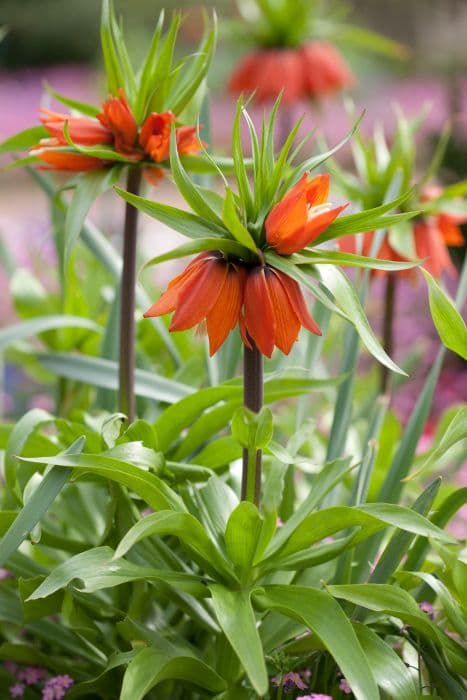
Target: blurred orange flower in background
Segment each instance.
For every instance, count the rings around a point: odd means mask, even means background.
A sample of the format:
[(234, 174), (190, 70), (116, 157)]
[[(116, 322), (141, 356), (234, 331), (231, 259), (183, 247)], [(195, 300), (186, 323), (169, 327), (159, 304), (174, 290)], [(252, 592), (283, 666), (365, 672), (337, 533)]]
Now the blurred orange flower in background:
[(257, 102), (274, 101), (282, 90), (282, 102), (291, 103), (307, 97), (314, 99), (352, 87), (356, 81), (350, 69), (337, 49), (326, 41), (313, 41), (296, 48), (286, 48), (258, 49), (246, 55), (232, 73), (229, 83), (229, 90), (234, 94), (255, 92), (254, 98)]

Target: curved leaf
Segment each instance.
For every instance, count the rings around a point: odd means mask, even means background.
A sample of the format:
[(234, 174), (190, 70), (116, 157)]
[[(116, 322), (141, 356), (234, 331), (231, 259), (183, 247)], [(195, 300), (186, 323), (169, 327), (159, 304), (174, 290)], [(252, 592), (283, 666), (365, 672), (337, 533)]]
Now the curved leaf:
[(340, 606), (329, 593), (313, 588), (273, 585), (255, 591), (253, 601), (263, 609), (275, 610), (302, 623), (318, 636), (340, 668), (358, 700), (379, 700), (380, 697), (372, 670), (349, 620)]
[(171, 511), (160, 511), (145, 517), (134, 525), (125, 535), (119, 544), (115, 553), (115, 559), (124, 556), (128, 550), (145, 537), (157, 535), (171, 535), (176, 537), (195, 551), (201, 558), (208, 569), (218, 570), (222, 575), (226, 575), (230, 579), (235, 578), (232, 570), (225, 560), (215, 547), (200, 523), (194, 516), (188, 513), (178, 513)]
[(91, 320), (80, 316), (62, 315), (58, 315), (43, 316), (35, 317), (7, 327), (0, 331), (0, 352), (10, 345), (16, 342), (43, 332), (67, 327), (82, 328), (101, 333), (103, 330), (101, 326)]
[(147, 504), (155, 510), (173, 510), (184, 511), (185, 509), (182, 499), (159, 478), (153, 474), (126, 462), (101, 455), (67, 455), (63, 454), (50, 457), (28, 458), (20, 457), (21, 461), (41, 464), (47, 463), (70, 468), (104, 477), (121, 484), (138, 494)]
[(230, 590), (218, 584), (212, 584), (208, 587), (212, 595), (213, 606), (220, 626), (238, 657), (255, 690), (259, 695), (263, 695), (267, 692), (269, 683), (263, 651), (250, 598), (250, 591), (242, 590)]
[(182, 245), (168, 252), (153, 258), (144, 265), (143, 270), (151, 266), (170, 260), (191, 255), (205, 251), (217, 250), (241, 258), (249, 257), (249, 252), (247, 248), (233, 240), (225, 238), (202, 238)]
[[(37, 353), (36, 356), (44, 367), (58, 375), (86, 383), (95, 386), (114, 390), (118, 390), (118, 365), (115, 361), (84, 355), (56, 352)], [(135, 369), (135, 394), (167, 403), (173, 403), (195, 391), (191, 387), (144, 370)]]
[(419, 695), (410, 671), (395, 651), (367, 626), (354, 623), (354, 630), (365, 654), (370, 664), (378, 686), (393, 700), (419, 700)]
[(209, 666), (198, 658), (176, 654), (170, 654), (166, 651), (154, 648), (144, 648), (137, 652), (130, 662), (123, 678), (120, 700), (142, 700), (151, 689), (164, 680), (186, 681), (213, 692), (218, 693), (226, 689), (226, 682)]
[(124, 560), (116, 561), (114, 557), (114, 551), (109, 547), (97, 547), (76, 555), (55, 568), (27, 599), (29, 601), (47, 597), (75, 581), (82, 582), (77, 587), (84, 592), (91, 592), (123, 584), (130, 581), (147, 580), (171, 586), (180, 591), (199, 597), (207, 596), (207, 590), (200, 577), (180, 572), (166, 571), (137, 565)]

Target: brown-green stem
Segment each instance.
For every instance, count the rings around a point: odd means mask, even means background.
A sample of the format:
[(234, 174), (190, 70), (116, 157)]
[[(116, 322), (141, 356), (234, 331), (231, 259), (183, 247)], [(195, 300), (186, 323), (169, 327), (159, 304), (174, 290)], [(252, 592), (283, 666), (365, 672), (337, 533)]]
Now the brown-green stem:
[[(263, 355), (250, 338), (252, 348), (244, 347), (244, 406), (257, 413), (261, 410), (263, 403)], [(241, 498), (245, 500), (250, 501), (259, 507), (261, 486), (262, 458), (262, 451), (255, 448), (243, 448), (243, 464)]]
[[(393, 327), (394, 321), (396, 282), (396, 277), (394, 273), (388, 273), (386, 279), (386, 283), (384, 305), (383, 332), (383, 347), (387, 354), (391, 357), (394, 347)], [(382, 394), (388, 394), (390, 390), (391, 378), (390, 370), (385, 366), (381, 366), (381, 375), (380, 388)]]
[[(119, 363), (119, 410), (127, 416), (130, 423), (135, 419), (135, 410), (134, 374), (135, 366), (135, 300), (137, 229), (138, 210), (127, 202), (125, 210), (123, 253), (123, 264), (120, 293), (120, 340)], [(141, 169), (137, 167), (129, 168), (127, 180), (127, 191), (133, 194), (138, 194), (141, 180)]]

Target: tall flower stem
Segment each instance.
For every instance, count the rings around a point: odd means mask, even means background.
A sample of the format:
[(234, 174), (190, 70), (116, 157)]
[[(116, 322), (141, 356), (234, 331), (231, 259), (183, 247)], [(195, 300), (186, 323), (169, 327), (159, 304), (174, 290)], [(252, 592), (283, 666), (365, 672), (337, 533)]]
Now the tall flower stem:
[[(390, 357), (393, 351), (394, 343), (393, 331), (395, 304), (396, 288), (396, 275), (388, 273), (386, 280), (386, 285), (384, 303), (383, 336), (383, 348)], [(381, 373), (380, 384), (381, 394), (389, 394), (391, 379), (390, 369), (385, 366), (381, 366)]]
[[(119, 365), (119, 410), (127, 416), (130, 423), (134, 420), (135, 414), (134, 374), (135, 362), (135, 299), (137, 228), (138, 210), (127, 202), (125, 210), (123, 253), (123, 264), (120, 294), (120, 342)], [(141, 169), (134, 167), (129, 169), (126, 187), (127, 191), (133, 194), (138, 194), (141, 180)]]
[[(263, 403), (263, 358), (262, 354), (250, 338), (252, 348), (244, 347), (244, 406), (257, 413), (261, 410)], [(253, 502), (258, 507), (260, 499), (262, 460), (262, 450), (243, 448), (243, 463), (241, 499)]]

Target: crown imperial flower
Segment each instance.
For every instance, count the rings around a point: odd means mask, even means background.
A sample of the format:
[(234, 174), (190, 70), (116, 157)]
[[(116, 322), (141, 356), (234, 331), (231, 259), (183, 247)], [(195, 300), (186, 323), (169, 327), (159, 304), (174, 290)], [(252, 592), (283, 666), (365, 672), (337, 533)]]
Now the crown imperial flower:
[(266, 237), (267, 242), (281, 255), (288, 255), (300, 251), (315, 240), (336, 218), (348, 205), (336, 206), (327, 201), (330, 180), (328, 175), (319, 175), (311, 180), (306, 172), (300, 180), (283, 198), (272, 210), (265, 221)]

